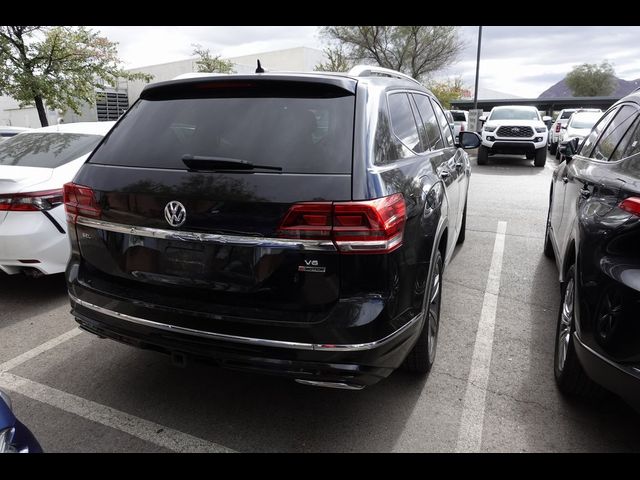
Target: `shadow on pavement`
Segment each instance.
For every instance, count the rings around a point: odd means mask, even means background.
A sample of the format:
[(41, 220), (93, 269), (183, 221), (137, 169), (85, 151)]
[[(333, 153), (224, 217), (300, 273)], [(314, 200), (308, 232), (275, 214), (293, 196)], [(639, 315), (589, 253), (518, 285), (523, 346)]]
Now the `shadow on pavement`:
[(66, 284), (63, 273), (37, 278), (31, 278), (20, 274), (12, 275), (0, 273), (0, 328), (48, 311), (61, 306), (68, 301)]

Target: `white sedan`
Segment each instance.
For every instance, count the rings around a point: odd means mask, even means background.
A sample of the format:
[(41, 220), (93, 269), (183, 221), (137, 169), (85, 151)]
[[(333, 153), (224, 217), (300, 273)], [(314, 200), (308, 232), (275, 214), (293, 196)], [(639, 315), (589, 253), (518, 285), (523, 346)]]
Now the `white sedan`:
[(24, 273), (35, 276), (64, 272), (70, 254), (70, 246), (66, 231), (67, 227), (63, 201), (63, 185), (72, 180), (89, 155), (116, 122), (93, 122), (87, 123), (63, 124), (31, 130), (8, 139), (0, 144), (0, 270), (8, 274)]

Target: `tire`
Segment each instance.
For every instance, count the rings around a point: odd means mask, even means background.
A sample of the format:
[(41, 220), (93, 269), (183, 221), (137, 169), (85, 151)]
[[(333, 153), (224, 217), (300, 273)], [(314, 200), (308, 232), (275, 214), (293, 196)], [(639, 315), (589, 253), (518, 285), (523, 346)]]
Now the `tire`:
[(562, 156), (558, 148), (555, 153), (555, 156), (556, 160), (561, 160), (561, 156)]
[(481, 145), (478, 150), (477, 164), (480, 165), (486, 165), (488, 161), (488, 156), (489, 150), (486, 146), (482, 145)]
[(575, 350), (573, 334), (575, 330), (574, 305), (575, 293), (575, 266), (572, 265), (567, 273), (566, 282), (561, 285), (561, 302), (558, 316), (555, 340), (554, 367), (554, 374), (557, 386), (562, 393), (592, 399), (600, 399), (604, 391), (588, 377), (580, 363)]
[(414, 346), (405, 359), (403, 365), (403, 369), (412, 373), (427, 374), (431, 369), (435, 359), (440, 318), (442, 276), (443, 268), (443, 261), (439, 250), (434, 258), (434, 267), (427, 284), (429, 287), (428, 296), (425, 300), (424, 312), (426, 316), (422, 329)]
[(558, 144), (557, 142), (555, 143), (551, 143), (550, 146), (549, 150), (552, 155), (555, 155), (558, 149)]
[(555, 253), (551, 242), (549, 224), (550, 226), (550, 217), (552, 205), (552, 196), (549, 202), (549, 206), (546, 225), (545, 234), (545, 239), (543, 252), (546, 257), (551, 259), (555, 259)]
[(456, 244), (459, 245), (463, 243), (465, 239), (466, 226), (467, 206), (467, 200), (465, 200), (465, 205), (463, 211), (463, 215), (460, 230)]
[(545, 148), (541, 148), (537, 150), (536, 150), (535, 154), (534, 165), (536, 167), (544, 167), (544, 166), (546, 162), (546, 157), (547, 153)]

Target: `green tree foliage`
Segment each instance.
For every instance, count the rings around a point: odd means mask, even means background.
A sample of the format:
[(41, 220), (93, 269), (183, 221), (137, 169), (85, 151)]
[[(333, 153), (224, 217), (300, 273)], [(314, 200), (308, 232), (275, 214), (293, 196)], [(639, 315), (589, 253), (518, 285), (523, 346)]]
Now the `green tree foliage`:
[(323, 50), (327, 58), (327, 62), (321, 63), (315, 66), (314, 70), (317, 71), (340, 72), (346, 72), (353, 66), (353, 62), (348, 57), (343, 47), (339, 45), (336, 47), (328, 47)]
[(45, 107), (65, 111), (70, 109), (79, 114), (83, 102), (95, 102), (96, 88), (102, 88), (106, 84), (116, 87), (118, 79), (139, 80), (149, 81), (152, 77), (147, 74), (126, 72), (119, 67), (121, 63), (117, 55), (117, 44), (84, 27), (1, 26), (0, 27), (0, 94), (9, 95), (19, 102), (21, 106), (35, 104), (42, 127), (48, 125)]
[(457, 27), (453, 26), (323, 26), (321, 30), (321, 35), (330, 41), (342, 46), (347, 57), (353, 61), (365, 63), (374, 63), (382, 67), (393, 69), (407, 74), (420, 81), (427, 78), (429, 74), (454, 62), (464, 46), (458, 35)]
[(602, 96), (606, 96), (612, 94), (616, 86), (616, 82), (614, 70), (612, 65), (604, 60), (600, 65), (587, 63), (574, 67), (565, 78), (565, 82), (571, 91), (573, 96), (579, 97)]
[(194, 49), (192, 54), (198, 56), (197, 64), (198, 72), (213, 73), (236, 73), (233, 67), (233, 62), (222, 59), (220, 55), (212, 56), (210, 50), (198, 44), (193, 44)]
[(445, 109), (451, 109), (451, 101), (471, 96), (469, 88), (465, 87), (461, 78), (448, 79), (443, 81), (429, 83), (429, 88), (431, 91), (438, 99)]

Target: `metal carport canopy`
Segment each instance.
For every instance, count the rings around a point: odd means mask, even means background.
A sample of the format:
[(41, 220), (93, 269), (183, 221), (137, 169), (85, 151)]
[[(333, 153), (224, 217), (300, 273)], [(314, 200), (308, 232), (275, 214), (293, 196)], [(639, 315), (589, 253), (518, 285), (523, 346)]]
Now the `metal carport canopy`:
[[(545, 111), (549, 114), (562, 109), (567, 108), (581, 107), (586, 108), (599, 108), (604, 111), (621, 98), (616, 96), (612, 97), (595, 96), (597, 97), (567, 97), (545, 98), (520, 98), (498, 99), (488, 99), (478, 100), (478, 108), (487, 111), (491, 110), (494, 106), (515, 105), (520, 105), (535, 106), (540, 110)], [(451, 108), (455, 109), (468, 110), (473, 109), (473, 99), (465, 99), (451, 101)]]

